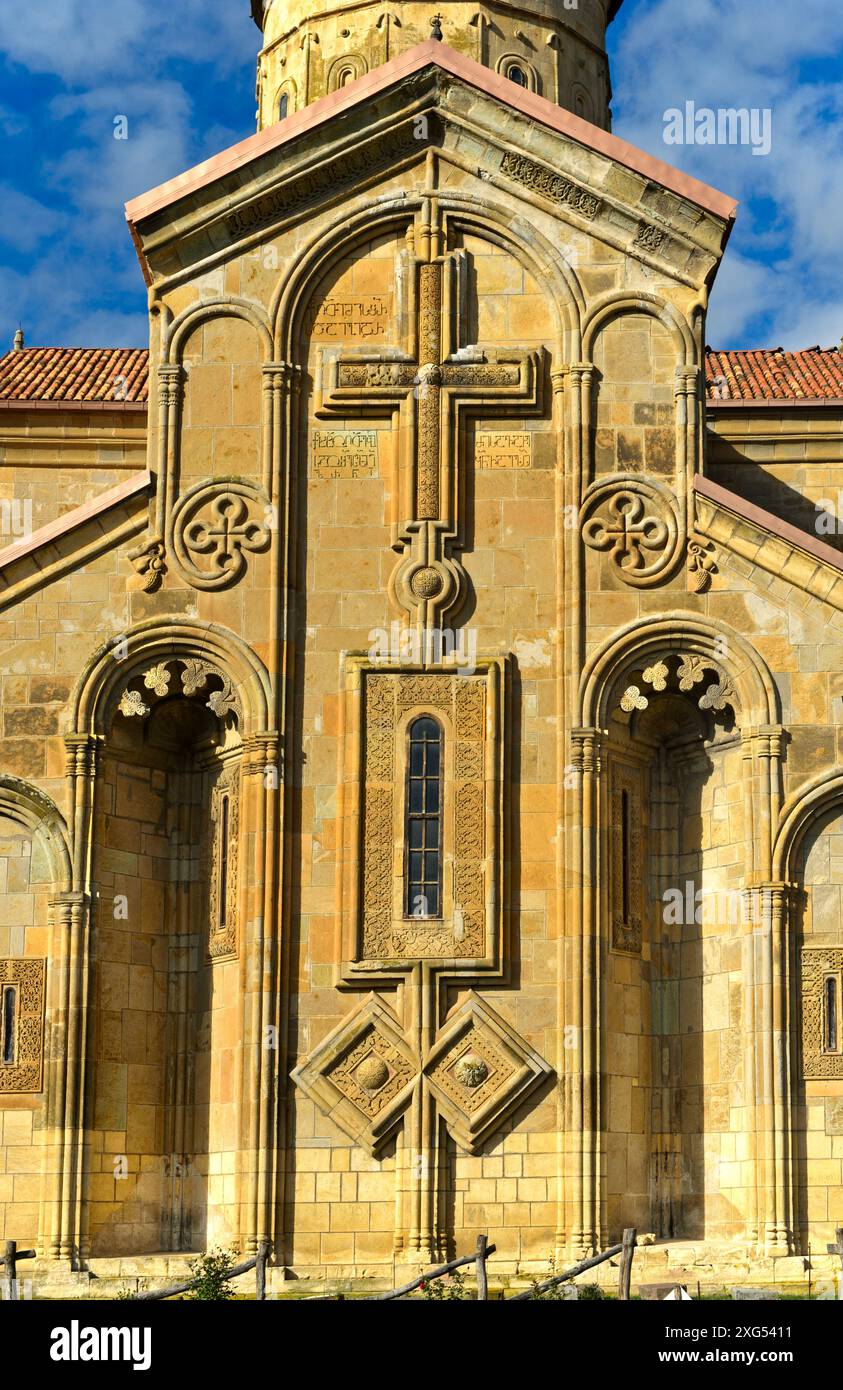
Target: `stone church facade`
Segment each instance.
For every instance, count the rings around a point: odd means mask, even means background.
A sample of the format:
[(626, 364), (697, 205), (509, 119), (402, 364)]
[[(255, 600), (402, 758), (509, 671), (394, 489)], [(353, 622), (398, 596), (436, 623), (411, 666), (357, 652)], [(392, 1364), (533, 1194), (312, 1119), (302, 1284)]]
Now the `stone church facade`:
[(707, 352), (706, 303), (737, 212), (735, 202), (611, 135), (605, 31), (620, 2), (520, 10), (447, 1), (436, 27), (415, 0), (381, 13), (353, 2), (327, 12), (252, 0), (261, 31), (257, 135), (129, 204), (126, 215), (149, 293), (150, 352), (17, 347), (0, 361), (0, 477), (6, 535), (0, 553), (0, 1219), (6, 1238), (37, 1245), (43, 1275), (81, 1288), (91, 1275), (160, 1274), (199, 1249), (273, 1242), (276, 1280), (392, 1278), (491, 1237), (498, 1274), (511, 1278), (613, 1243), (626, 1225), (655, 1236), (646, 1267), (797, 1279), (843, 1220), (843, 674), (843, 550), (829, 506), (843, 483), (843, 370), (838, 352)]

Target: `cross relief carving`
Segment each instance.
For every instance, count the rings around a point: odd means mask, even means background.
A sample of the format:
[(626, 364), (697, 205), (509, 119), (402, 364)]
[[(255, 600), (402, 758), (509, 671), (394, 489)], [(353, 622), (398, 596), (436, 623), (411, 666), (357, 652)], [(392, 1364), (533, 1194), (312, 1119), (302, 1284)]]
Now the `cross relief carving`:
[[(483, 977), (505, 979), (502, 753), (507, 695), (506, 657), (480, 657), (473, 679), (446, 673), (428, 647), (413, 670), (375, 666), (363, 655), (346, 655), (346, 751), (342, 764), (355, 769), (347, 786), (341, 909), (344, 949), (338, 987), (370, 991), (291, 1074), (296, 1084), (351, 1140), (379, 1158), (394, 1139), (397, 1197), (396, 1249), (434, 1260), (443, 1250), (439, 1200), (447, 1154), (445, 1135), (473, 1154), (552, 1073), (550, 1065), (470, 988), (456, 1009), (450, 1007), (449, 986)], [(415, 626), (432, 633), (448, 612), (458, 616), (468, 582), (459, 558), (468, 478), (460, 446), (462, 415), (522, 417), (542, 410), (542, 355), (521, 347), (489, 349), (470, 343), (470, 254), (461, 249), (443, 251), (434, 193), (425, 218), (399, 257), (395, 342), (389, 347), (325, 350), (313, 410), (316, 420), (379, 417), (397, 422), (392, 543), (400, 557), (389, 582), (390, 598)], [(398, 752), (408, 711), (434, 711), (450, 731), (442, 836), (449, 853), (441, 920), (402, 920), (395, 887), (398, 807), (403, 806), (403, 775)]]
[(351, 415), (391, 417), (398, 412), (400, 448), (396, 494), (398, 498), (395, 548), (404, 554), (389, 585), (393, 599), (422, 626), (433, 627), (445, 612), (458, 609), (467, 579), (455, 553), (461, 545), (461, 501), (465, 482), (459, 471), (460, 415), (465, 410), (501, 417), (531, 413), (541, 405), (542, 369), (539, 352), (519, 349), (488, 349), (468, 344), (470, 256), (461, 249), (424, 259), (407, 250), (401, 254), (399, 269), (399, 332), (404, 345), (375, 351), (370, 349), (324, 356), (323, 389), (315, 405), (316, 418), (344, 418)]

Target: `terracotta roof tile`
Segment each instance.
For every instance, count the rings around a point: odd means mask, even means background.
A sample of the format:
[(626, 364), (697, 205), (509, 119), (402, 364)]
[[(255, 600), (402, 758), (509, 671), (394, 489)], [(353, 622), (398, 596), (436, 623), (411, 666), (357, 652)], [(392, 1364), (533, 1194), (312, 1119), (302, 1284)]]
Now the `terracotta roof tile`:
[(706, 349), (706, 380), (708, 400), (711, 404), (741, 401), (761, 401), (815, 402), (843, 400), (843, 354), (837, 348), (823, 349), (818, 347), (795, 352), (786, 352), (781, 349), (749, 350), (722, 350)]
[(8, 353), (0, 359), (0, 402), (45, 401), (84, 403), (144, 404), (148, 399), (148, 351), (144, 349), (100, 349), (32, 347)]
[[(4, 402), (27, 402), (126, 403), (144, 405), (148, 400), (148, 352), (144, 349), (81, 349), (34, 347), (0, 356), (0, 409)], [(758, 401), (810, 402), (843, 401), (843, 354), (837, 349), (815, 348), (789, 353), (778, 349), (752, 350), (706, 350), (706, 381), (708, 402), (712, 405)], [(125, 397), (119, 394), (121, 377), (125, 383)]]

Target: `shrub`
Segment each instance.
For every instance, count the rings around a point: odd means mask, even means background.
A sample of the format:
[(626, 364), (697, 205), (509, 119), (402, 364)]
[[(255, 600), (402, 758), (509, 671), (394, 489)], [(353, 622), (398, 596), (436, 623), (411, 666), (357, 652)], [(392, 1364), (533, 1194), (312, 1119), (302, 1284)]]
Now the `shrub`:
[(235, 1298), (235, 1293), (230, 1283), (231, 1271), (234, 1266), (234, 1253), (230, 1251), (216, 1250), (199, 1257), (190, 1264), (191, 1274), (196, 1282), (188, 1295), (189, 1300), (200, 1301), (225, 1301)]

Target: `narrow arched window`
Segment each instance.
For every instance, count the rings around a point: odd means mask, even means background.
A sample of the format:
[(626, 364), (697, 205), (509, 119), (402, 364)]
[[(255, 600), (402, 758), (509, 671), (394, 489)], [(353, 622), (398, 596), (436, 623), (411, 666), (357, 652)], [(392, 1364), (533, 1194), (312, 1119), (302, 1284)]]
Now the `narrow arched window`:
[(2, 1015), (0, 1019), (0, 1057), (4, 1065), (14, 1065), (15, 1061), (16, 1003), (16, 990), (12, 987), (6, 987), (2, 993)]
[(625, 787), (621, 792), (621, 852), (622, 900), (623, 922), (629, 922), (631, 915), (631, 845), (630, 800), (629, 792)]
[(224, 930), (227, 925), (228, 917), (229, 838), (229, 795), (224, 793), (220, 802), (219, 823), (218, 832), (219, 836), (218, 855), (219, 877), (218, 906), (218, 920), (215, 926), (217, 930)]
[(516, 64), (513, 64), (508, 67), (507, 74), (508, 78), (518, 85), (524, 88), (528, 88), (529, 84), (527, 75), (523, 68)]
[(827, 976), (824, 982), (823, 1019), (823, 1041), (824, 1051), (828, 1053), (837, 1053), (840, 1049), (839, 1041), (840, 1037), (840, 1002), (839, 995), (840, 983), (837, 976)]
[(407, 917), (435, 918), (441, 916), (442, 880), (442, 784), (443, 740), (442, 729), (436, 720), (428, 715), (413, 720), (408, 730), (408, 749), (405, 824), (405, 913)]
[(289, 99), (287, 93), (280, 95), (278, 107), (278, 121), (284, 120), (287, 116)]

